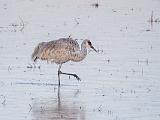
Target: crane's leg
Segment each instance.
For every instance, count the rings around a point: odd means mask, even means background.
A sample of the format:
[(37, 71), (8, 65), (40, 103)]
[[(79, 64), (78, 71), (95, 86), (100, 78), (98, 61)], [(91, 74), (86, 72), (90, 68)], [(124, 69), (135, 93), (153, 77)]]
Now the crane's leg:
[(74, 74), (61, 72), (61, 69), (60, 71), (62, 64), (60, 64), (59, 67), (58, 72), (59, 84), (60, 86), (60, 74), (69, 75), (74, 76), (78, 81), (82, 80), (77, 76), (79, 75)]
[(60, 71), (62, 64), (60, 64), (58, 70), (58, 84), (60, 87), (60, 77), (61, 71)]

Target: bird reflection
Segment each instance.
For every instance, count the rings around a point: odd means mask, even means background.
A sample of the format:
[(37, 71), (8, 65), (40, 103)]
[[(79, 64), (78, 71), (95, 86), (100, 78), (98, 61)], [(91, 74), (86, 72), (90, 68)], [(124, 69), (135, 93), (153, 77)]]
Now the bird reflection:
[(57, 92), (57, 97), (55, 98), (50, 98), (39, 100), (41, 99), (36, 100), (36, 99), (34, 100), (32, 112), (33, 114), (34, 120), (85, 120), (85, 111), (82, 105), (80, 105), (80, 103), (74, 100), (78, 93), (80, 93), (79, 90), (75, 91), (74, 92), (73, 96), (69, 97), (71, 96), (68, 97), (68, 101), (66, 96), (64, 100), (63, 98), (65, 97), (62, 97), (60, 87), (58, 87)]

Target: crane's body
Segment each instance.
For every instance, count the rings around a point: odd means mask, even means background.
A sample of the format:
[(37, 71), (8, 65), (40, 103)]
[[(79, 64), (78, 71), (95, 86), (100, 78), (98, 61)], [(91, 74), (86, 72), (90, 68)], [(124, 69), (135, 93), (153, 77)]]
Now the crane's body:
[[(66, 73), (62, 73), (60, 70), (63, 63), (70, 61), (78, 62), (82, 60), (86, 57), (87, 53), (87, 47), (89, 47), (96, 51), (89, 40), (84, 40), (81, 45), (81, 47), (80, 49), (78, 42), (74, 40), (71, 38), (60, 38), (60, 39), (52, 41), (46, 42), (42, 42), (37, 45), (32, 55), (33, 62), (34, 61), (36, 61), (38, 59), (45, 60), (49, 61), (53, 63), (59, 64), (58, 75), (58, 77), (60, 73), (61, 74), (71, 75), (75, 77), (79, 80), (81, 79), (75, 74)], [(59, 86), (60, 84), (60, 76), (59, 78)]]

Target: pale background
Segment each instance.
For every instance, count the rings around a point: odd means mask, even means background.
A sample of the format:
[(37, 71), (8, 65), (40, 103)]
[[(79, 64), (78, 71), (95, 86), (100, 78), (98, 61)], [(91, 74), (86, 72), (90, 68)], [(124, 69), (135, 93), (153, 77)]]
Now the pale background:
[[(0, 0), (0, 120), (159, 120), (160, 118), (160, 0)], [(63, 76), (61, 81), (62, 85), (59, 91), (57, 85), (58, 81), (57, 76), (58, 65), (54, 64), (49, 64), (39, 61), (34, 65), (30, 58), (34, 48), (39, 42), (44, 41), (55, 40), (62, 37), (71, 36), (81, 44), (82, 40), (86, 38), (90, 39), (95, 47), (99, 52), (98, 54), (91, 50), (84, 61), (77, 63), (70, 62), (63, 65), (61, 69), (65, 72), (70, 72), (78, 74), (83, 81), (79, 82), (73, 77)], [(151, 24), (150, 19), (153, 10), (153, 23)], [(100, 5), (97, 7), (93, 6), (96, 2)]]

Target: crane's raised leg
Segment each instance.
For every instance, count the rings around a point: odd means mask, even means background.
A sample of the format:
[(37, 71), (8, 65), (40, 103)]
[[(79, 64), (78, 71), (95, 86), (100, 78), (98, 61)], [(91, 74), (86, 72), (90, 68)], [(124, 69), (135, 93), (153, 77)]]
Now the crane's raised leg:
[(80, 81), (80, 79), (76, 74), (66, 73), (61, 72), (61, 69), (60, 71), (62, 64), (60, 64), (58, 70), (58, 76), (59, 84), (58, 84), (60, 87), (60, 74), (69, 75), (76, 77), (77, 80)]

